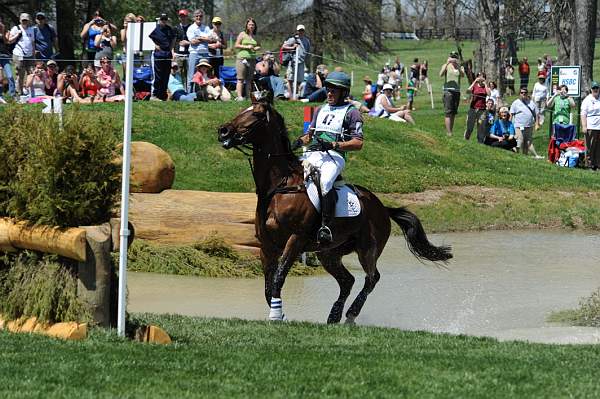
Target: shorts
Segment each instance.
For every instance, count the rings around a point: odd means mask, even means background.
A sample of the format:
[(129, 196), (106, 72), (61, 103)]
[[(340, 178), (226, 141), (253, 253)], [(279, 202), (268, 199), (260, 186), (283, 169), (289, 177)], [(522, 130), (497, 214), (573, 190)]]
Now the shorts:
[(445, 116), (449, 116), (456, 115), (458, 111), (459, 104), (460, 98), (460, 92), (456, 91), (444, 91), (443, 99)]
[(525, 127), (515, 128), (515, 135), (517, 142), (517, 147), (526, 151), (532, 142), (533, 134), (533, 126), (528, 126), (530, 127)]
[(241, 59), (236, 59), (236, 76), (238, 80), (246, 80), (247, 82), (251, 82), (254, 76), (255, 67), (256, 61), (255, 59), (248, 59), (245, 58)]

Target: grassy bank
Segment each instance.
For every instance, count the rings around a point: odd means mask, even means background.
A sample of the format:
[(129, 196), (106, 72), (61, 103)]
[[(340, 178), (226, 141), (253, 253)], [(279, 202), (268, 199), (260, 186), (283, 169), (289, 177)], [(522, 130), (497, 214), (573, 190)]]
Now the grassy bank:
[(55, 397), (311, 397), (442, 397), (446, 398), (487, 397), (509, 398), (514, 397), (596, 397), (599, 393), (596, 366), (600, 360), (600, 348), (596, 346), (556, 346), (510, 342), (501, 343), (492, 339), (401, 331), (394, 329), (318, 325), (306, 323), (276, 323), (201, 319), (176, 316), (138, 315), (137, 319), (158, 324), (173, 336), (175, 343), (168, 346), (154, 346), (122, 340), (102, 330), (95, 330), (90, 339), (82, 342), (65, 342), (38, 336), (0, 332), (0, 377), (3, 382), (0, 393), (3, 398), (48, 396)]

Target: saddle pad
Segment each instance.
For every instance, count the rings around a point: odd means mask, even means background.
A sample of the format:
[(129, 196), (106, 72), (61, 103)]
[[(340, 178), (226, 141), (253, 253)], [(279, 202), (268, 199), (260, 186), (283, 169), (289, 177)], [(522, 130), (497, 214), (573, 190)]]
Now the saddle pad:
[[(356, 193), (349, 186), (345, 185), (339, 187), (336, 184), (334, 189), (337, 191), (337, 200), (335, 212), (335, 217), (354, 217), (359, 215), (361, 211), (361, 205)], [(318, 212), (320, 212), (320, 203), (316, 185), (310, 180), (305, 182), (308, 195), (313, 205)]]

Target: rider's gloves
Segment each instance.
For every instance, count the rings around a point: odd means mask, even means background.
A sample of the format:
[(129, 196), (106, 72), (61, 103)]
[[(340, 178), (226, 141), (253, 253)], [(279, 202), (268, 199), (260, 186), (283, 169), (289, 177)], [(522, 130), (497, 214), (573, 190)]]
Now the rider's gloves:
[(297, 139), (291, 146), (291, 150), (294, 151), (301, 147), (302, 147), (303, 143), (304, 142), (300, 139)]
[(334, 148), (333, 143), (328, 141), (323, 141), (319, 144), (321, 144), (321, 149), (322, 151), (326, 151), (333, 150)]

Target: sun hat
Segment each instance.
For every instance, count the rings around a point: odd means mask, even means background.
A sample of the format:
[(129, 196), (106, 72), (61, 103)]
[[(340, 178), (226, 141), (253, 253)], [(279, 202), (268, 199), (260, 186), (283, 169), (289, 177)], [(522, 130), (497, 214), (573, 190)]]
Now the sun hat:
[(389, 90), (393, 90), (393, 86), (391, 84), (387, 83), (383, 85), (382, 91)]
[(365, 75), (363, 79), (363, 81), (371, 83), (372, 81), (372, 79), (367, 75)]
[(19, 21), (25, 21), (23, 20), (31, 21), (31, 18), (29, 14), (27, 13), (21, 13), (19, 19)]
[(186, 9), (182, 9), (178, 11), (178, 15), (182, 15), (187, 16), (189, 15), (189, 11)]
[(207, 59), (200, 59), (198, 63), (197, 62), (196, 67), (205, 66), (212, 68), (212, 67), (208, 61)]
[(509, 113), (509, 111), (508, 107), (504, 106), (503, 106), (498, 110), (499, 114), (505, 113)]
[(216, 16), (212, 19), (212, 22), (213, 24), (218, 23), (222, 23), (222, 21), (220, 17)]
[(300, 25), (297, 25), (296, 29), (297, 31), (301, 30), (305, 30), (305, 26), (302, 24), (298, 24)]

